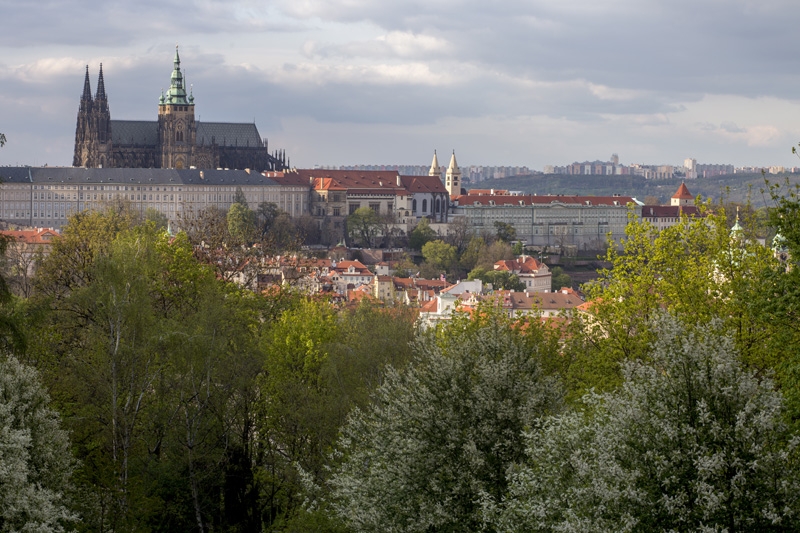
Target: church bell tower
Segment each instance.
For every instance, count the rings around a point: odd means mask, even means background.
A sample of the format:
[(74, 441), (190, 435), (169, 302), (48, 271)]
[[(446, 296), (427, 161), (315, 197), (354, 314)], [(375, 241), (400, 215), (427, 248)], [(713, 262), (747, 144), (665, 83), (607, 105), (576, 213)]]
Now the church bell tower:
[(446, 172), (445, 186), (450, 197), (452, 198), (461, 194), (461, 172), (457, 164), (454, 151), (453, 151), (449, 165)]
[(166, 94), (162, 93), (159, 99), (158, 122), (158, 127), (160, 154), (160, 168), (189, 168), (192, 164), (192, 150), (196, 143), (196, 128), (194, 112), (194, 98), (191, 93), (187, 96), (185, 80), (180, 69), (180, 58), (177, 45), (173, 71), (171, 76), (170, 87)]

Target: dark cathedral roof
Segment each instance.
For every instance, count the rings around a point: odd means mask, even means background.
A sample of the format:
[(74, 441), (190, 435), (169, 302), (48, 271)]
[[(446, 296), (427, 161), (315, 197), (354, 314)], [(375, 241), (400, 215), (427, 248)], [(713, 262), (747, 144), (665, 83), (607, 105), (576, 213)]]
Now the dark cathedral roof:
[(158, 122), (154, 121), (126, 120), (111, 120), (111, 130), (112, 142), (116, 145), (132, 145), (155, 146), (158, 142)]
[(110, 185), (184, 185), (213, 185), (250, 186), (254, 185), (269, 186), (279, 186), (279, 183), (255, 171), (249, 172), (242, 170), (159, 169), (151, 168), (93, 168), (71, 167), (0, 167), (0, 178), (3, 182), (14, 183), (69, 184), (84, 184), (88, 183)]
[[(197, 130), (196, 145), (207, 145), (216, 144), (223, 147), (248, 147), (252, 148), (261, 147), (263, 143), (255, 124), (241, 123), (201, 122), (197, 121), (196, 126)], [(158, 121), (120, 120), (111, 120), (112, 141), (116, 146), (125, 145), (154, 146), (158, 144)]]
[(215, 143), (220, 146), (231, 147), (261, 147), (263, 144), (255, 124), (237, 123), (202, 122), (196, 121), (196, 140), (198, 145), (209, 145)]

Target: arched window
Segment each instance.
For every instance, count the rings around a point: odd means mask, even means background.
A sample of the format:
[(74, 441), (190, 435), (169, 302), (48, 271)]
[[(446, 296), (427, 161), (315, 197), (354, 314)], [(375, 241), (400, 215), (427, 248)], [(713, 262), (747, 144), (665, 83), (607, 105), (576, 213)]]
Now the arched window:
[(422, 204), (422, 213), (426, 213), (427, 211), (427, 199), (423, 199)]
[(417, 207), (417, 203), (416, 199), (413, 199), (412, 202), (412, 213), (416, 213)]
[(437, 198), (436, 200), (435, 207), (435, 212), (438, 213), (441, 211), (441, 200)]

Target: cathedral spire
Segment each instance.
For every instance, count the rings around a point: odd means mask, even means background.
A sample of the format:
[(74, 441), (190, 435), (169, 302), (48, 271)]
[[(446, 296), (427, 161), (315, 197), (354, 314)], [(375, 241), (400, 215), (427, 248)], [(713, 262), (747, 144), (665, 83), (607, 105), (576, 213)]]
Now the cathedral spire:
[(170, 87), (166, 93), (165, 102), (166, 104), (189, 105), (193, 104), (187, 98), (187, 94), (185, 88), (185, 84), (183, 74), (180, 69), (180, 59), (178, 49), (178, 44), (176, 47), (174, 61), (174, 66), (170, 82)]
[(80, 111), (88, 111), (91, 107), (92, 102), (92, 98), (89, 75), (89, 67), (87, 64), (86, 69), (83, 92), (80, 103)]
[(100, 63), (97, 91), (95, 99), (107, 99), (105, 90), (103, 72), (102, 63)]

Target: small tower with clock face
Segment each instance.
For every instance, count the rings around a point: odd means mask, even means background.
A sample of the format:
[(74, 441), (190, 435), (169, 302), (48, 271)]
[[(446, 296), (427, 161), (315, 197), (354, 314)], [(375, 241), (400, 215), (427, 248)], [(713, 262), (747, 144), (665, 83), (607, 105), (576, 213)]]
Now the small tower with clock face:
[(159, 99), (158, 124), (161, 165), (162, 168), (189, 168), (192, 164), (192, 150), (196, 143), (196, 127), (194, 113), (194, 98), (191, 93), (187, 95), (185, 80), (180, 69), (180, 61), (177, 44), (173, 71), (171, 77), (170, 86), (166, 94), (162, 93)]

